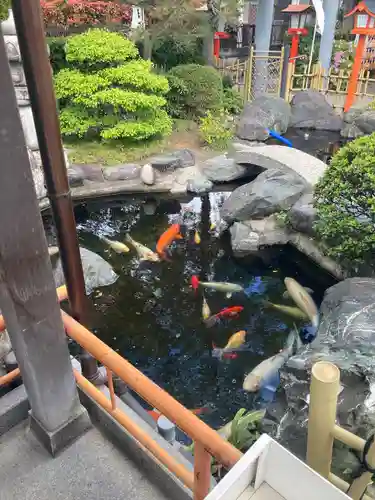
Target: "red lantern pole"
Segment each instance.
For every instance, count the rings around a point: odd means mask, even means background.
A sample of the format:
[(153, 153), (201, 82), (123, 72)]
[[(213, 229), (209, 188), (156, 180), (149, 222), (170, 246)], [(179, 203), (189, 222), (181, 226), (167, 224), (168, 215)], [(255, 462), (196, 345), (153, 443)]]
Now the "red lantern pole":
[(344, 108), (344, 112), (349, 111), (354, 102), (357, 89), (359, 75), (361, 68), (363, 56), (366, 40), (366, 35), (360, 35), (359, 38), (358, 44), (356, 49), (355, 58), (352, 69), (350, 80), (349, 82), (347, 95)]

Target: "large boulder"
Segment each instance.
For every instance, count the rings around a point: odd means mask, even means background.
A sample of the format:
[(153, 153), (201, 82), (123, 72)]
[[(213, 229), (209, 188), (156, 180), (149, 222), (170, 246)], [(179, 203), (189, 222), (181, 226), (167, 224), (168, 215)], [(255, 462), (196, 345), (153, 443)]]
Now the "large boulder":
[(233, 253), (236, 257), (241, 257), (258, 252), (259, 249), (275, 245), (284, 245), (289, 242), (290, 237), (289, 232), (285, 226), (278, 221), (277, 215), (273, 215), (263, 219), (240, 222), (236, 222), (230, 227), (231, 241), (231, 245)]
[(204, 176), (211, 181), (219, 183), (228, 182), (241, 178), (246, 177), (247, 173), (247, 167), (243, 165), (237, 164), (235, 158), (229, 157), (225, 154), (221, 154), (223, 155), (216, 156), (207, 160), (200, 165), (200, 168)]
[[(118, 275), (114, 271), (109, 263), (104, 260), (103, 258), (87, 249), (80, 246), (80, 251), (86, 289), (86, 293), (90, 294), (95, 288), (111, 285), (118, 279)], [(54, 278), (56, 287), (62, 286), (65, 282), (61, 259), (58, 257), (56, 261), (52, 260)]]
[(253, 181), (234, 190), (224, 203), (221, 210), (221, 216), (226, 222), (239, 221), (243, 221), (251, 219), (261, 219), (271, 214), (289, 209), (300, 197), (303, 193), (309, 189), (309, 184), (300, 176), (288, 168), (278, 169), (272, 168), (260, 174), (254, 181)]
[(368, 109), (355, 109), (351, 110), (344, 115), (344, 125), (341, 131), (341, 135), (346, 138), (351, 139), (365, 135), (375, 132), (375, 109)]
[(288, 219), (292, 227), (297, 231), (307, 234), (314, 235), (313, 226), (316, 219), (316, 211), (314, 207), (313, 200), (313, 193), (305, 193), (291, 208), (288, 214)]
[(307, 128), (319, 130), (340, 131), (342, 127), (342, 119), (337, 115), (332, 107), (327, 101), (324, 95), (315, 90), (299, 91), (293, 98), (291, 104), (291, 113), (290, 126), (298, 128)]
[(291, 114), (290, 105), (282, 98), (263, 95), (248, 103), (245, 106), (237, 127), (237, 135), (240, 139), (244, 139), (250, 141), (266, 141), (269, 137), (268, 128), (281, 134), (285, 133), (288, 127)]
[[(300, 456), (305, 456), (306, 435), (309, 404), (309, 388), (311, 368), (316, 361), (323, 360), (332, 362), (340, 368), (343, 389), (339, 396), (338, 405), (338, 422), (353, 432), (366, 438), (373, 430), (375, 423), (374, 389), (375, 375), (375, 280), (368, 278), (352, 278), (347, 279), (328, 289), (325, 294), (320, 310), (321, 319), (316, 340), (308, 347), (304, 347), (291, 358), (281, 371), (281, 388), (277, 395), (276, 400), (269, 408), (269, 414), (278, 421), (282, 420), (283, 426), (274, 425), (274, 429), (280, 441)], [(349, 452), (338, 446), (334, 452), (339, 458), (333, 462), (339, 468), (351, 468)], [(355, 459), (353, 466), (359, 465)]]

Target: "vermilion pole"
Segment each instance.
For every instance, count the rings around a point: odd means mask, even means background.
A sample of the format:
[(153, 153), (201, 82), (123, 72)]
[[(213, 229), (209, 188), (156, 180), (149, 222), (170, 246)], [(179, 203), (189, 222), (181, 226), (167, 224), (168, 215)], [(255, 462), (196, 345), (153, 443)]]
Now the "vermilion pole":
[(344, 108), (344, 112), (349, 111), (355, 100), (355, 94), (356, 94), (359, 75), (361, 68), (366, 39), (366, 35), (360, 35), (359, 38), (358, 44), (356, 49), (355, 58), (352, 69), (350, 80), (349, 82), (347, 95)]

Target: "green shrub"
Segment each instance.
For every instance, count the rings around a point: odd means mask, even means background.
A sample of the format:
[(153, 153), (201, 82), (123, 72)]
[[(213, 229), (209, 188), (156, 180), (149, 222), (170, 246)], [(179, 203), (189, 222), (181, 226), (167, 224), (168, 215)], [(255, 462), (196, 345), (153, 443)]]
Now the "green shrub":
[(50, 60), (53, 71), (54, 74), (63, 69), (68, 67), (68, 63), (66, 59), (65, 49), (65, 45), (67, 41), (67, 37), (51, 37), (46, 39), (49, 47), (50, 53)]
[(223, 94), (223, 105), (224, 111), (230, 114), (235, 115), (240, 114), (244, 106), (243, 99), (239, 92), (233, 88), (225, 87)]
[[(171, 90), (168, 96), (168, 103), (169, 109), (173, 110), (173, 115), (179, 118), (191, 118), (202, 117), (209, 111), (220, 111), (223, 107), (223, 89), (222, 78), (217, 70), (209, 66), (203, 66), (194, 64), (176, 66), (168, 74)], [(174, 82), (171, 84), (171, 77)]]
[(200, 119), (200, 126), (199, 128), (200, 136), (204, 144), (209, 146), (214, 149), (219, 150), (226, 149), (233, 136), (233, 124), (229, 124), (228, 116), (222, 113), (214, 115), (208, 112), (206, 116)]
[(11, 1), (9, 0), (0, 0), (0, 22), (5, 20), (8, 19), (8, 9), (12, 8), (11, 7)]
[(165, 94), (169, 91), (168, 80), (164, 77), (151, 73), (153, 63), (136, 58), (138, 54), (134, 44), (119, 34), (96, 29), (70, 38), (66, 45), (66, 59), (74, 68), (63, 68), (55, 77), (55, 88), (56, 96), (59, 100), (61, 133), (65, 136), (90, 137), (100, 136), (104, 140), (123, 139), (134, 141), (144, 140), (154, 136), (169, 134), (172, 129), (172, 120), (163, 108), (166, 104)]
[(330, 164), (315, 190), (315, 201), (318, 219), (315, 226), (317, 233), (326, 245), (328, 254), (340, 261), (349, 268), (358, 269), (362, 264), (374, 267), (373, 258), (375, 247), (375, 134), (352, 141), (340, 149), (332, 159)]

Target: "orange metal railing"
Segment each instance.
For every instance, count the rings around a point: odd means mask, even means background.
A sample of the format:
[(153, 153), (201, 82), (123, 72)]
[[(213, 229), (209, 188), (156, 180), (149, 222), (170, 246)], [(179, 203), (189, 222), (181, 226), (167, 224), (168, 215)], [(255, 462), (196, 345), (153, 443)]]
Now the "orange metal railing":
[[(229, 468), (233, 466), (242, 456), (241, 452), (220, 437), (218, 433), (208, 426), (165, 391), (99, 339), (91, 332), (66, 313), (61, 311), (63, 323), (67, 334), (106, 367), (108, 376), (109, 399), (80, 373), (74, 370), (77, 385), (100, 405), (138, 441), (148, 450), (185, 485), (194, 492), (194, 500), (203, 500), (209, 492), (211, 476), (211, 456), (215, 457), (219, 463)], [(151, 405), (173, 422), (183, 431), (194, 440), (194, 473), (181, 464), (156, 442), (121, 410), (116, 405), (116, 398), (113, 385), (112, 373), (114, 373)], [(21, 373), (17, 369), (0, 378), (0, 385), (8, 383)], [(66, 298), (66, 289), (61, 288), (57, 290), (59, 300)], [(0, 331), (6, 328), (3, 319), (0, 315)]]

